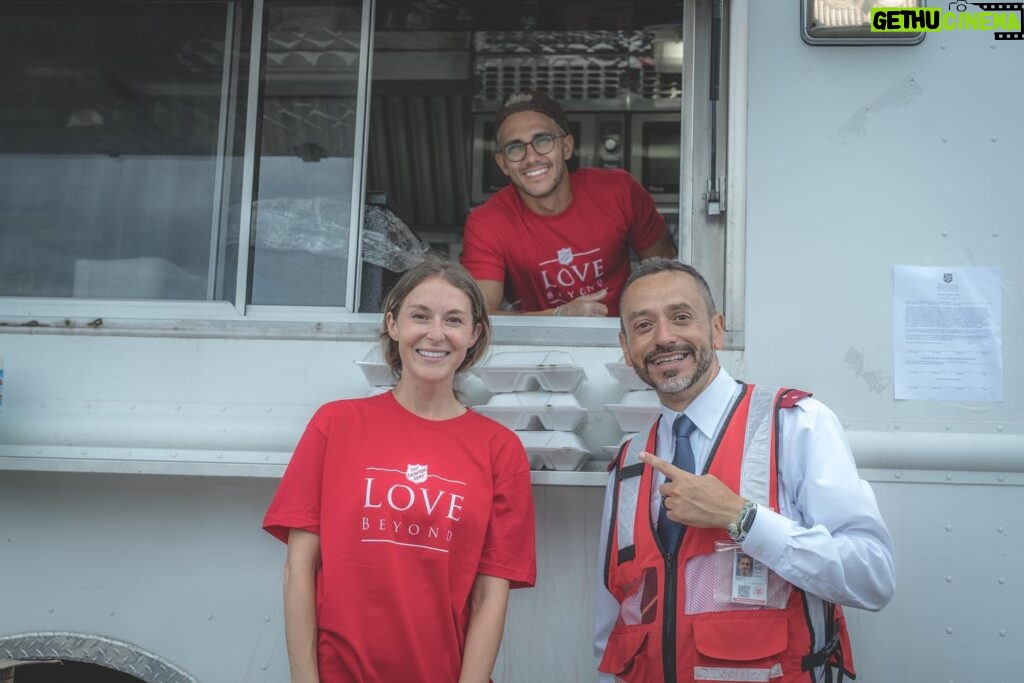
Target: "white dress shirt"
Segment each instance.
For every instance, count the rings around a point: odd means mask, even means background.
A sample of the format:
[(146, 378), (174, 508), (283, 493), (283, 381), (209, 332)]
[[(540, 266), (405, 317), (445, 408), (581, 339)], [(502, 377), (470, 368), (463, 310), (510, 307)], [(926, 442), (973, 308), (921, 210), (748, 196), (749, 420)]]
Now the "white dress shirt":
[[(741, 549), (808, 594), (817, 650), (823, 643), (824, 617), (820, 598), (843, 605), (878, 611), (890, 601), (895, 588), (892, 541), (868, 482), (861, 480), (839, 420), (831, 410), (812, 398), (804, 398), (795, 408), (781, 411), (779, 423), (778, 460), (780, 514), (759, 505), (754, 522)], [(740, 386), (721, 368), (713, 381), (684, 411), (697, 426), (690, 437), (697, 473), (704, 470), (715, 436)], [(611, 475), (606, 488), (600, 538), (595, 606), (595, 655), (599, 664), (609, 635), (618, 615), (619, 604), (604, 586), (604, 571), (614, 479)], [(674, 451), (673, 422), (679, 414), (664, 406), (657, 434), (656, 456), (671, 462)], [(656, 471), (649, 504), (653, 521), (657, 524), (660, 502), (659, 487), (666, 477)], [(613, 675), (597, 674), (600, 683), (613, 683)], [(648, 438), (642, 432), (636, 438)]]

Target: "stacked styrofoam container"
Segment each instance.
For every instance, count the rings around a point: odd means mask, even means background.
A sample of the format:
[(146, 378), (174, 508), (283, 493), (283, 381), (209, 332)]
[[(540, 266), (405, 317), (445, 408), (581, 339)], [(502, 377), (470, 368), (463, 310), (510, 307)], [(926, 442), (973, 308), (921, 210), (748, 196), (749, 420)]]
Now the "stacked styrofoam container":
[(576, 432), (583, 423), (586, 412), (573, 393), (586, 377), (585, 371), (574, 363), (569, 353), (562, 351), (495, 352), (486, 362), (472, 369), (492, 394), (487, 404), (474, 406), (474, 410), (516, 431), (523, 443), (533, 469), (576, 470), (584, 464), (590, 455), (588, 448)]
[(605, 451), (615, 456), (624, 442), (649, 425), (660, 413), (660, 401), (656, 392), (640, 379), (633, 369), (622, 360), (605, 364), (609, 372), (626, 390), (618, 404), (607, 404), (603, 407), (613, 414), (621, 430), (625, 433), (617, 444), (604, 446)]
[(375, 346), (366, 355), (362, 361), (354, 361), (359, 366), (371, 388), (366, 395), (371, 396), (387, 392), (393, 389), (395, 384), (395, 378), (390, 369), (382, 358), (379, 347)]

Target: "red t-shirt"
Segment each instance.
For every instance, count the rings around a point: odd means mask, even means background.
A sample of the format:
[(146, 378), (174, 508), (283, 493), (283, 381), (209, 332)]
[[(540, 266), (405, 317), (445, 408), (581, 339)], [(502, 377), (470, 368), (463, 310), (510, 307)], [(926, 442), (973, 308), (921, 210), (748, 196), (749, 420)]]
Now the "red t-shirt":
[(583, 168), (569, 174), (573, 199), (566, 211), (554, 216), (541, 216), (529, 210), (512, 184), (469, 213), (465, 228), (461, 263), (476, 279), (504, 282), (505, 298), (517, 310), (529, 312), (548, 309), (607, 287), (608, 294), (603, 301), (608, 307), (610, 316), (618, 316), (619, 296), (630, 271), (628, 246), (641, 253), (653, 246), (665, 231), (665, 223), (648, 192), (624, 170)]
[(331, 402), (318, 409), (300, 440), (264, 520), (264, 529), (285, 542), (292, 527), (320, 534), (322, 565), (317, 577), (318, 660), (323, 683), (456, 683), (459, 677), (469, 616), (468, 596), (478, 573), (508, 579), (513, 587), (532, 586), (536, 578), (534, 512), (528, 461), (519, 438), (512, 431), (472, 411), (448, 421), (428, 421), (404, 409), (389, 392), (375, 397)]

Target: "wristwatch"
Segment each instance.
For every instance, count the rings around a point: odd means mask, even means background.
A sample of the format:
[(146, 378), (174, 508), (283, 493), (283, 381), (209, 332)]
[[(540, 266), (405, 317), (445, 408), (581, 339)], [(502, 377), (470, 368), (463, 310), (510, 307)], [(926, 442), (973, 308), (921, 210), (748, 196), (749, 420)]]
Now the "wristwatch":
[(736, 520), (728, 525), (727, 532), (731, 539), (737, 543), (742, 543), (745, 539), (752, 525), (757, 513), (757, 504), (749, 500), (746, 500)]

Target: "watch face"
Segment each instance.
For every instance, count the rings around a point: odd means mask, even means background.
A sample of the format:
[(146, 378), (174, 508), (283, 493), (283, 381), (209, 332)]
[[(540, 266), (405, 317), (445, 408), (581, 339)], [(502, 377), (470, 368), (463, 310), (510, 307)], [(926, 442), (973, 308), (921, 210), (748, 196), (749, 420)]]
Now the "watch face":
[(747, 513), (743, 518), (742, 527), (743, 531), (745, 532), (749, 531), (755, 518), (757, 510), (757, 506), (753, 506)]

